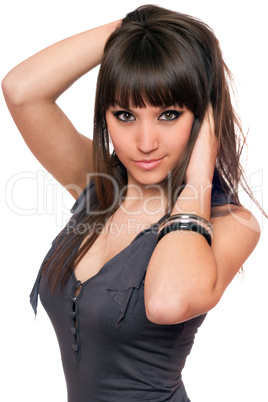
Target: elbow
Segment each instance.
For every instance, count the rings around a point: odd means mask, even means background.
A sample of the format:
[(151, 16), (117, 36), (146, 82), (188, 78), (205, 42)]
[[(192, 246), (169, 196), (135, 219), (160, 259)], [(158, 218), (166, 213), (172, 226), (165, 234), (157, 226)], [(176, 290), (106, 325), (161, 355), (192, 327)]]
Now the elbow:
[(148, 320), (155, 324), (164, 325), (171, 325), (178, 324), (187, 320), (190, 316), (190, 312), (191, 308), (189, 302), (185, 300), (180, 300), (177, 298), (157, 297), (149, 300), (145, 305), (145, 309)]
[(152, 298), (147, 301), (145, 300), (145, 308), (147, 319), (155, 324), (164, 325), (172, 325), (181, 323), (189, 320), (193, 318), (206, 313), (215, 307), (221, 298), (213, 291), (208, 291), (201, 295), (200, 292), (196, 298), (191, 294), (188, 296), (175, 297), (174, 294), (172, 297), (160, 296)]
[(8, 107), (19, 107), (24, 105), (27, 103), (27, 99), (26, 92), (27, 84), (16, 76), (17, 74), (11, 70), (3, 79), (1, 85), (3, 94)]
[(169, 325), (178, 324), (181, 322), (185, 321), (185, 317), (187, 316), (187, 308), (185, 304), (184, 304), (182, 309), (182, 304), (178, 303), (174, 306), (169, 305), (165, 300), (158, 299), (156, 300), (150, 300), (145, 304), (145, 308), (147, 319), (151, 322), (155, 324), (162, 325)]
[(145, 280), (144, 297), (146, 314), (149, 321), (156, 324), (165, 325), (172, 325), (181, 323), (206, 313), (215, 307), (219, 301), (222, 295), (224, 290), (218, 281), (217, 269), (214, 259), (209, 265), (206, 260), (206, 264), (202, 265), (203, 269), (203, 274), (201, 277), (198, 270), (197, 275), (192, 274), (186, 278), (173, 279), (173, 282), (164, 278), (159, 279), (148, 275)]

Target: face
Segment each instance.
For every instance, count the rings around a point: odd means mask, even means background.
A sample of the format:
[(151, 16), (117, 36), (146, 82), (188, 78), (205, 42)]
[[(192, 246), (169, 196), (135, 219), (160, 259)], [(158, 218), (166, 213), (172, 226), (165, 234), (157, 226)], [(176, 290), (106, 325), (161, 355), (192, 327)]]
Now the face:
[(165, 108), (148, 106), (144, 108), (136, 108), (126, 109), (118, 105), (110, 106), (106, 113), (106, 120), (111, 140), (116, 154), (119, 159), (127, 170), (128, 176), (128, 184), (146, 185), (159, 183), (165, 179), (172, 170), (176, 167), (181, 156), (189, 139), (194, 119), (193, 113), (185, 108), (181, 108), (177, 106)]

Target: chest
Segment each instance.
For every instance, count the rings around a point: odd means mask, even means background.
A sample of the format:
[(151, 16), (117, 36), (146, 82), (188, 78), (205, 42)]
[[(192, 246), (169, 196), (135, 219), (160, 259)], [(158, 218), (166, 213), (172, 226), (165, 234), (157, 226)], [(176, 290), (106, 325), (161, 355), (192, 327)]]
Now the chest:
[[(76, 266), (74, 270), (76, 278), (83, 283), (97, 274), (106, 264), (130, 245), (139, 233), (149, 228), (153, 224), (153, 220), (147, 219), (141, 219), (137, 216), (132, 216), (122, 215), (122, 213), (117, 213), (104, 225), (97, 239)], [(85, 238), (80, 247), (81, 248), (87, 240), (87, 238)]]

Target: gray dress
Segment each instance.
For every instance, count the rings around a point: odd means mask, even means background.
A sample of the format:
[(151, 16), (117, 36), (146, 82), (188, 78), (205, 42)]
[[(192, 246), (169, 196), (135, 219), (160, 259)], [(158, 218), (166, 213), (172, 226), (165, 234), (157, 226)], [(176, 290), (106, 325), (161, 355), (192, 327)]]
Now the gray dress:
[[(144, 279), (148, 263), (156, 245), (157, 230), (160, 221), (139, 234), (129, 245), (105, 264), (97, 274), (82, 284), (76, 278), (73, 272), (62, 292), (59, 288), (53, 296), (42, 269), (44, 263), (54, 251), (56, 238), (44, 260), (31, 294), (31, 303), (36, 313), (38, 295), (53, 324), (58, 339), (67, 386), (69, 402), (98, 402), (159, 401), (190, 402), (182, 381), (181, 373), (193, 345), (196, 332), (205, 319), (205, 314), (178, 325), (159, 325), (151, 323), (146, 317), (144, 303)], [(91, 184), (84, 191), (76, 202), (72, 210), (74, 214), (71, 220), (86, 207), (87, 192), (94, 191)], [(215, 185), (211, 205), (223, 205), (232, 201)], [(75, 299), (75, 288), (81, 286), (79, 295)], [(79, 245), (72, 250), (75, 254)], [(64, 230), (60, 235), (64, 237)]]

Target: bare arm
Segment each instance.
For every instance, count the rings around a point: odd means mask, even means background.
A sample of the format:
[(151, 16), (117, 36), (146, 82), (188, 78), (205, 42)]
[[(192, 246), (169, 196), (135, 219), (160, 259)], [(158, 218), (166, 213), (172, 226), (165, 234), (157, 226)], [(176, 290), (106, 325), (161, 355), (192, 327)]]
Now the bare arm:
[(76, 198), (86, 185), (86, 174), (91, 173), (93, 168), (92, 153), (92, 140), (79, 133), (56, 103), (57, 98), (78, 79), (100, 63), (105, 43), (107, 39), (120, 22), (116, 21), (90, 30), (66, 39), (45, 49), (26, 60), (9, 72), (2, 82), (3, 92), (10, 112), (22, 136), (30, 149), (43, 166)]
[[(223, 217), (212, 219), (214, 236), (211, 248), (203, 236), (194, 232), (180, 231), (174, 231), (164, 236), (157, 245), (149, 264), (145, 280), (145, 305), (148, 318), (153, 322), (159, 324), (174, 324), (185, 321), (207, 312), (217, 304), (229, 284), (257, 244), (260, 234), (260, 229), (258, 223), (251, 213), (243, 208), (236, 207), (233, 212)], [(208, 118), (203, 124), (189, 163), (187, 178), (187, 183), (176, 204), (172, 214), (181, 213), (193, 213), (210, 220), (211, 186), (216, 156), (216, 146), (215, 139)]]

